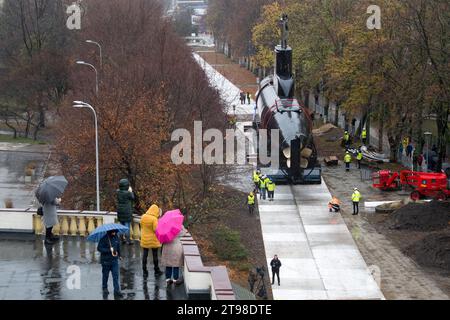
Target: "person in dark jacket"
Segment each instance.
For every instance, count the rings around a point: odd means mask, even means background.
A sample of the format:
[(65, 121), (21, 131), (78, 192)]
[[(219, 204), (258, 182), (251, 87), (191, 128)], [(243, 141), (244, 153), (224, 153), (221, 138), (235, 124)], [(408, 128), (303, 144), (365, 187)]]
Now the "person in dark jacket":
[(275, 255), (270, 264), (272, 271), (272, 285), (274, 284), (275, 280), (275, 276), (277, 276), (278, 280), (278, 284), (280, 287), (280, 278), (279, 273), (281, 265), (281, 263), (277, 255)]
[(246, 97), (245, 93), (241, 91), (240, 94), (240, 99), (241, 105), (244, 105), (245, 103)]
[[(117, 215), (119, 223), (127, 227), (130, 229), (131, 222), (133, 217), (133, 202), (135, 199), (135, 197), (129, 182), (126, 178), (119, 181), (119, 188), (117, 191)], [(130, 240), (130, 233), (128, 232), (126, 236), (126, 241), (130, 246), (132, 243)]]
[(99, 241), (97, 249), (101, 254), (100, 262), (102, 266), (102, 288), (104, 294), (108, 294), (108, 283), (109, 273), (112, 273), (114, 292), (115, 297), (122, 297), (119, 280), (119, 259), (121, 259), (120, 246), (120, 242), (119, 238), (117, 234), (117, 230), (111, 230)]

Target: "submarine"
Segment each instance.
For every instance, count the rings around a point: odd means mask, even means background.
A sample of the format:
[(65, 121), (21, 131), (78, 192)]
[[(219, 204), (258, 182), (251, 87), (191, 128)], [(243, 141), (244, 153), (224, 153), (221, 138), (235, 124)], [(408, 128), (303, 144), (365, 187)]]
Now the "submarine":
[(313, 127), (310, 111), (298, 102), (295, 96), (295, 82), (292, 67), (292, 48), (287, 44), (288, 34), (288, 15), (283, 15), (279, 22), (282, 29), (282, 36), (281, 43), (275, 47), (275, 62), (274, 73), (261, 81), (256, 96), (256, 105), (253, 120), (253, 127), (258, 131), (265, 128), (268, 132), (268, 149), (266, 153), (270, 154), (271, 137), (270, 132), (274, 129), (278, 129), (279, 135), (279, 168), (265, 167), (258, 161), (258, 169), (275, 182), (284, 182), (298, 184), (321, 184), (321, 167), (317, 158), (317, 151), (313, 139), (312, 131)]

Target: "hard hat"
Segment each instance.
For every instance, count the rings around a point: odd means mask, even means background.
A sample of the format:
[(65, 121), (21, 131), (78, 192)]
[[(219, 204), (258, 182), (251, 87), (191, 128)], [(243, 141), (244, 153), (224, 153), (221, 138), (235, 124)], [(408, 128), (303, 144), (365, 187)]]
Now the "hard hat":
[(346, 154), (349, 154), (351, 152), (347, 151), (346, 150)]
[(254, 193), (252, 192), (250, 192), (250, 195), (254, 195)]
[(354, 189), (355, 191), (359, 189), (355, 187)]

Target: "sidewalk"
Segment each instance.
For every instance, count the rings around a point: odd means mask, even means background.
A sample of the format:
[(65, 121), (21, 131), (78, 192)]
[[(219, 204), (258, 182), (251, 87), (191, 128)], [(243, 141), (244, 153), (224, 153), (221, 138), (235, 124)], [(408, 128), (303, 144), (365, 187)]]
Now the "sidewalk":
[(275, 195), (275, 200), (271, 202), (259, 200), (259, 208), (268, 264), (274, 255), (278, 255), (282, 265), (280, 273), (281, 281), (281, 287), (275, 283), (272, 289), (275, 300), (295, 300), (385, 299), (354, 242), (351, 234), (339, 213), (329, 213), (326, 204), (332, 198), (324, 182), (322, 185), (278, 186)]

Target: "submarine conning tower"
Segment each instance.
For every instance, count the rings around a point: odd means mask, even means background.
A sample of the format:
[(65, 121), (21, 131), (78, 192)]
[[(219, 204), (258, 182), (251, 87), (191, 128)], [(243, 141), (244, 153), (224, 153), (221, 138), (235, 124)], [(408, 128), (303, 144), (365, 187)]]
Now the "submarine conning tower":
[(280, 99), (293, 99), (295, 89), (292, 68), (292, 48), (288, 46), (287, 41), (289, 32), (288, 23), (288, 16), (284, 13), (280, 21), (280, 25), (282, 32), (281, 44), (275, 47), (275, 55), (276, 53), (275, 66), (274, 85)]

